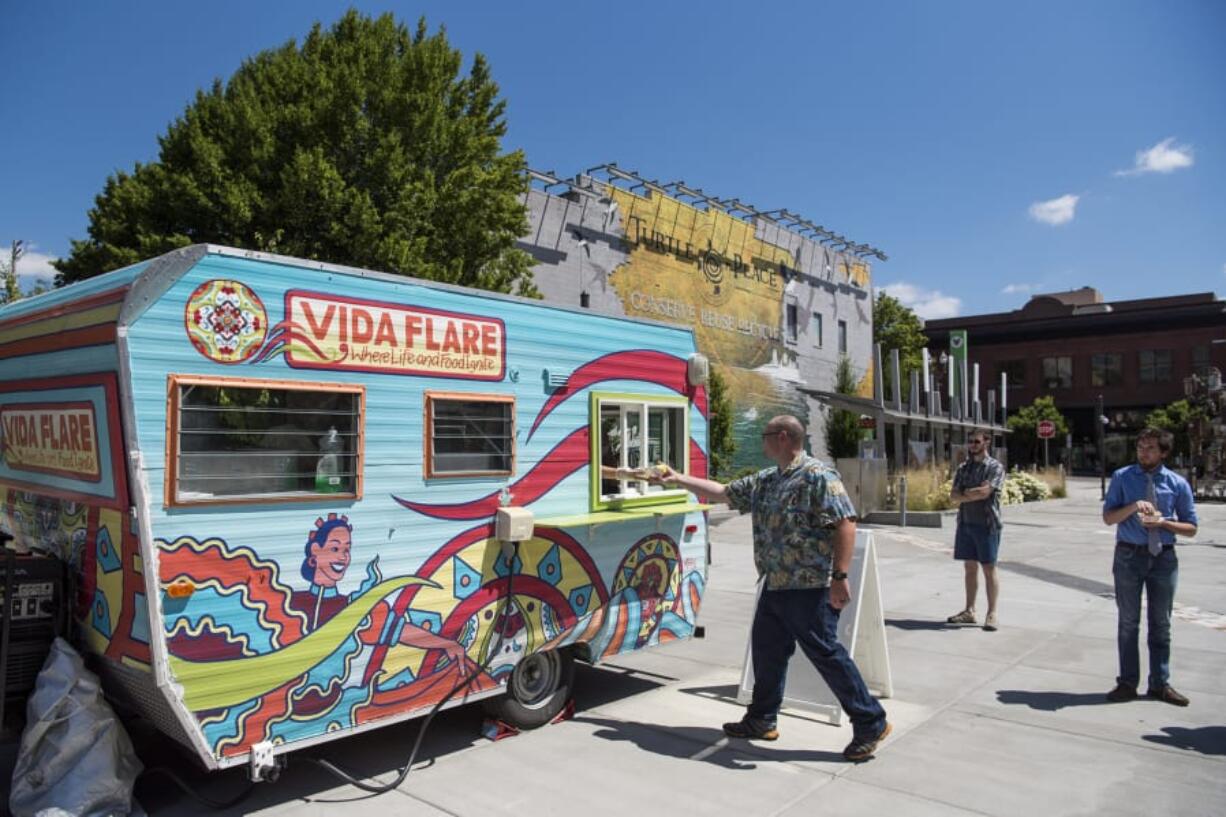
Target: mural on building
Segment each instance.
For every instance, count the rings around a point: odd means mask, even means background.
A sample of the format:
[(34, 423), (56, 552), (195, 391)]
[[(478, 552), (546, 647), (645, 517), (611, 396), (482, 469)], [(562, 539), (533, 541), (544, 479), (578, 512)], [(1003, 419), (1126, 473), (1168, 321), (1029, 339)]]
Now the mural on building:
[(834, 250), (766, 219), (741, 219), (717, 207), (702, 208), (655, 190), (643, 196), (614, 185), (590, 181), (600, 198), (588, 192), (573, 199), (532, 190), (527, 198), (534, 230), (520, 245), (539, 260), (533, 274), (546, 299), (588, 305), (592, 310), (691, 325), (698, 345), (725, 378), (735, 410), (734, 431), (738, 444), (732, 471), (760, 464), (759, 432), (772, 415), (792, 412), (808, 422), (810, 403), (794, 388), (800, 383), (816, 388), (832, 388), (835, 367), (842, 347), (861, 376), (859, 394), (872, 395), (870, 267), (862, 257)]

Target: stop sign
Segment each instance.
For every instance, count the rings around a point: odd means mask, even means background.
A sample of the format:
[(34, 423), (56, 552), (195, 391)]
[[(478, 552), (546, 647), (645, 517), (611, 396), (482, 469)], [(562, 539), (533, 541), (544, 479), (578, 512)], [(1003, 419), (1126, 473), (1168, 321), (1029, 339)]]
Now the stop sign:
[(1043, 420), (1038, 423), (1037, 429), (1038, 437), (1044, 439), (1053, 438), (1056, 432), (1055, 422), (1048, 420)]

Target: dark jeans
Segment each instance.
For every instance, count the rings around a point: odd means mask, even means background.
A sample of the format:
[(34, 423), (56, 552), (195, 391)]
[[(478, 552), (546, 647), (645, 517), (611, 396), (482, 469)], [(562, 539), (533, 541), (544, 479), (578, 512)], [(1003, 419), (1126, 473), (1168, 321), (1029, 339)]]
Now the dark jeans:
[(783, 700), (788, 661), (794, 652), (797, 641), (851, 719), (856, 737), (876, 736), (884, 728), (886, 713), (878, 701), (871, 696), (858, 670), (844, 647), (837, 640), (838, 611), (828, 604), (828, 589), (762, 591), (752, 627), (751, 644), (755, 682), (752, 701), (748, 708), (749, 716), (774, 726)]
[(1114, 555), (1113, 571), (1118, 618), (1118, 645), (1120, 672), (1116, 682), (1136, 687), (1141, 677), (1138, 646), (1142, 595), (1143, 588), (1147, 599), (1147, 641), (1149, 657), (1149, 687), (1158, 690), (1169, 681), (1170, 623), (1178, 572), (1178, 563), (1173, 546), (1164, 548), (1158, 556), (1151, 556), (1145, 547), (1117, 544)]

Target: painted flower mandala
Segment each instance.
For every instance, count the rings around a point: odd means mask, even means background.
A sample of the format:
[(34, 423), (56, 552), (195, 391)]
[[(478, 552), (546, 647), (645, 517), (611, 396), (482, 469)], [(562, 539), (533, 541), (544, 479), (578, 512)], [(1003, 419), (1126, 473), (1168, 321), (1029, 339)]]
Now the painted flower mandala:
[(267, 313), (262, 302), (254, 292), (238, 281), (214, 279), (199, 286), (189, 298), (185, 313), (185, 325), (188, 336), (194, 348), (207, 358), (223, 364), (241, 363), (256, 353), (264, 342), (268, 329)]

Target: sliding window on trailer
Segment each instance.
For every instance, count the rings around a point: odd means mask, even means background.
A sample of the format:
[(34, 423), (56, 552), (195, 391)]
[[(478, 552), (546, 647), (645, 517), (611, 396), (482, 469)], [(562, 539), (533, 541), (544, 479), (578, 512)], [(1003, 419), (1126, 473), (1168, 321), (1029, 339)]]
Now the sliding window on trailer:
[(165, 502), (169, 507), (208, 504), (231, 504), (361, 498), (364, 445), (365, 387), (347, 384), (173, 375), (168, 380), (167, 447)]
[(593, 510), (630, 507), (687, 500), (686, 490), (649, 484), (646, 469), (662, 463), (683, 474), (689, 471), (688, 401), (682, 397), (597, 392), (591, 395), (591, 489)]
[(425, 478), (430, 479), (453, 477), (510, 477), (515, 473), (515, 410), (514, 397), (510, 395), (436, 392), (426, 391), (425, 396)]

